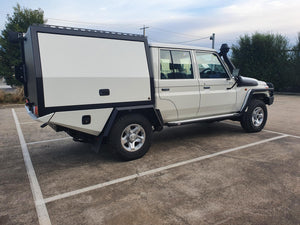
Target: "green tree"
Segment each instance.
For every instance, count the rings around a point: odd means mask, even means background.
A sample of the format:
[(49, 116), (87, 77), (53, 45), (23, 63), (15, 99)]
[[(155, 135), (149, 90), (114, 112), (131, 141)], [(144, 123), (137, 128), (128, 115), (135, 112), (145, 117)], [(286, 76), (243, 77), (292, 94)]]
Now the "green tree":
[(300, 92), (300, 33), (298, 33), (298, 37), (296, 45), (292, 48), (290, 60), (291, 60), (292, 70), (292, 74), (290, 82), (290, 91)]
[(35, 24), (44, 24), (44, 14), (43, 10), (39, 9), (35, 10), (25, 8), (21, 8), (21, 7), (18, 3), (14, 9), (13, 15), (7, 15), (7, 21), (5, 25), (5, 29), (1, 31), (0, 40), (0, 77), (5, 77), (7, 84), (12, 85), (22, 85), (14, 78), (14, 71), (13, 66), (21, 63), (20, 49), (20, 45), (17, 43), (10, 43), (8, 40), (8, 31), (13, 31), (25, 33), (30, 25)]
[(262, 80), (273, 83), (278, 91), (279, 90), (286, 86), (289, 79), (288, 76), (291, 72), (290, 69), (290, 65), (288, 49), (288, 39), (281, 35), (255, 33), (251, 36), (247, 35), (242, 36), (239, 40), (237, 45), (232, 45), (232, 59), (234, 63), (240, 70), (242, 75), (253, 77)]

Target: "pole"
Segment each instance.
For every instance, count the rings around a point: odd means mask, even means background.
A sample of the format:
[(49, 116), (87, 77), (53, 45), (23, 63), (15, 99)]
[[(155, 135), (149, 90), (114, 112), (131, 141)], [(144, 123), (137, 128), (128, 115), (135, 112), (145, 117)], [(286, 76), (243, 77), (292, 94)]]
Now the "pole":
[(214, 50), (215, 40), (215, 33), (213, 33), (211, 37), (210, 35), (210, 40), (212, 40), (212, 47)]
[(145, 30), (149, 28), (150, 27), (145, 27), (145, 26), (144, 24), (142, 28), (139, 29), (142, 30), (143, 30), (143, 35), (145, 38), (146, 34)]

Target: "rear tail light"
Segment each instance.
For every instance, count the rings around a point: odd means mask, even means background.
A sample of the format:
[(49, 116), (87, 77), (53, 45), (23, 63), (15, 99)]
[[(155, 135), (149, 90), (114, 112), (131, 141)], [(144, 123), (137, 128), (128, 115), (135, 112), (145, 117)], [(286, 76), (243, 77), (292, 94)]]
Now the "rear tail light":
[(33, 106), (33, 112), (37, 117), (38, 115), (38, 106)]

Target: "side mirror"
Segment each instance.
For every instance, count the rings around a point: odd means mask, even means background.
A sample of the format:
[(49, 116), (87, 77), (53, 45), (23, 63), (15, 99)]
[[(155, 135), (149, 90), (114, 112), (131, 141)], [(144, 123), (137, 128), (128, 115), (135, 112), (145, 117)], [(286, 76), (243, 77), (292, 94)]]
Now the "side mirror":
[(239, 73), (239, 69), (235, 68), (234, 70), (233, 68), (232, 74), (234, 78), (238, 78), (240, 76)]

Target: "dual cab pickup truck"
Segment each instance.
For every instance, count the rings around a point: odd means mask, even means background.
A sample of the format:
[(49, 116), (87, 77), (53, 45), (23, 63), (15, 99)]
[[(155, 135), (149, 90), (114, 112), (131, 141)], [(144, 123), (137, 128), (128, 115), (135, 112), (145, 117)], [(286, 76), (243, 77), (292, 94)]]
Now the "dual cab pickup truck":
[(46, 25), (31, 25), (26, 34), (12, 34), (12, 40), (21, 42), (23, 63), (17, 66), (15, 75), (24, 85), (26, 99), (26, 107), (31, 117), (43, 123), (42, 127), (48, 125), (57, 131), (65, 131), (77, 141), (93, 143), (95, 148), (99, 149), (104, 138), (108, 140), (117, 155), (126, 160), (136, 159), (143, 156), (150, 148), (152, 131), (160, 131), (165, 126), (177, 126), (192, 123), (207, 121), (217, 121), (229, 119), (239, 121), (244, 129), (248, 132), (257, 132), (263, 129), (267, 120), (267, 106), (273, 104), (273, 84), (240, 76), (227, 55), (229, 48), (224, 43), (218, 53), (215, 49), (166, 44), (149, 44), (146, 37), (140, 35), (84, 29), (59, 27)]

